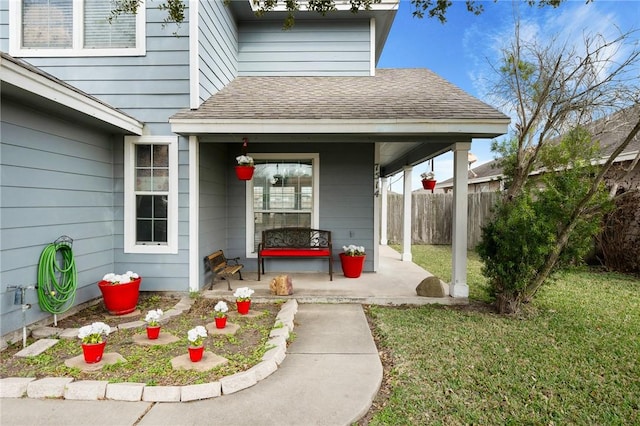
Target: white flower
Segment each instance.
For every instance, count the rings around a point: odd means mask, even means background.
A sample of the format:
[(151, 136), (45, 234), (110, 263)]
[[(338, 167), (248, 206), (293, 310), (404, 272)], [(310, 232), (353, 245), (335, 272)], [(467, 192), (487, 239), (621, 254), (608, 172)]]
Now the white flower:
[(236, 156), (236, 161), (237, 161), (239, 165), (252, 165), (254, 162), (253, 158), (249, 156), (245, 155), (241, 155), (237, 157)]
[(111, 330), (110, 326), (102, 322), (95, 322), (90, 325), (84, 326), (79, 329), (78, 333), (78, 337), (82, 339), (83, 343), (102, 343), (102, 335), (108, 336)]
[(421, 178), (424, 180), (434, 180), (435, 177), (434, 172), (429, 171), (431, 172), (426, 172), (421, 174)]
[(155, 310), (150, 310), (147, 314), (145, 318), (145, 321), (151, 326), (157, 326), (159, 321), (163, 314), (163, 312), (160, 308)]
[(240, 287), (239, 289), (238, 287), (234, 293), (234, 298), (235, 296), (237, 300), (241, 301), (245, 301), (250, 300), (251, 296), (254, 292), (255, 291), (247, 287)]
[(203, 339), (207, 337), (207, 332), (204, 326), (196, 326), (196, 327), (188, 331), (188, 339), (192, 344), (194, 346), (201, 346), (203, 343)]
[(136, 272), (128, 271), (124, 274), (120, 274), (110, 273), (104, 275), (102, 280), (109, 282), (113, 284), (123, 284), (128, 283), (135, 280), (139, 278), (139, 276)]
[(352, 244), (348, 246), (343, 246), (343, 250), (346, 255), (349, 256), (361, 256), (365, 254), (365, 248), (362, 246), (357, 246)]
[(216, 317), (224, 317), (226, 312), (228, 312), (228, 306), (226, 302), (224, 301), (220, 301), (215, 305), (214, 310), (216, 313)]

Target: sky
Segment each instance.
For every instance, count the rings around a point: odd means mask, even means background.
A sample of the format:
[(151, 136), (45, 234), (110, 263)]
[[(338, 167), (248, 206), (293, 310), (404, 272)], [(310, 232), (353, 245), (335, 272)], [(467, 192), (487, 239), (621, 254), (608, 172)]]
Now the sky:
[[(640, 29), (640, 0), (595, 0), (587, 5), (584, 0), (568, 0), (555, 9), (551, 7), (529, 7), (525, 2), (505, 0), (478, 2), (484, 4), (484, 11), (479, 17), (467, 11), (464, 0), (455, 0), (447, 13), (447, 23), (441, 24), (439, 20), (426, 17), (421, 19), (412, 17), (410, 0), (401, 0), (397, 14), (378, 64), (378, 68), (427, 68), (476, 97), (490, 104), (489, 83), (495, 74), (490, 65), (499, 59), (500, 47), (512, 38), (516, 14), (521, 16), (521, 33), (542, 43), (554, 36), (568, 43), (575, 43), (582, 40), (583, 33), (602, 33), (608, 38), (633, 29)], [(476, 167), (495, 158), (490, 149), (491, 140), (474, 138), (470, 151), (479, 159), (471, 167)], [(453, 160), (451, 152), (437, 157), (434, 161), (435, 176), (439, 182), (453, 177)], [(413, 171), (413, 189), (421, 188), (419, 174), (430, 168), (430, 164), (424, 163), (415, 167)], [(391, 191), (402, 192), (402, 173), (390, 179)], [(636, 42), (640, 39), (640, 30), (634, 35)], [(503, 113), (513, 116), (508, 110)]]

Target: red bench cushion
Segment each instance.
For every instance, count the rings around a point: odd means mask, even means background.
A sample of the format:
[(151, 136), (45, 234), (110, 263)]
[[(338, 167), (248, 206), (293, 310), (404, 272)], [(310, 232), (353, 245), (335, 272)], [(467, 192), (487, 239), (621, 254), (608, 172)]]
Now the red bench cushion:
[(330, 251), (326, 248), (322, 248), (296, 249), (282, 248), (284, 249), (265, 249), (261, 250), (260, 255), (263, 256), (278, 257), (276, 256), (285, 257), (325, 257), (330, 255)]

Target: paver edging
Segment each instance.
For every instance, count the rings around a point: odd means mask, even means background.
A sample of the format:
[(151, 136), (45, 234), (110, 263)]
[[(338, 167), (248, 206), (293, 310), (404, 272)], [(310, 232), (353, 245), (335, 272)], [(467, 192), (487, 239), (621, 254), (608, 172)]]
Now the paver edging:
[[(133, 384), (137, 386), (142, 385), (139, 401), (145, 401), (144, 390), (147, 389), (156, 388), (151, 400), (171, 402), (183, 402), (182, 396), (183, 389), (188, 396), (187, 401), (198, 399), (208, 399), (217, 397), (225, 394), (223, 385), (224, 377), (220, 381), (204, 384), (213, 386), (215, 390), (219, 387), (223, 388), (218, 393), (207, 387), (202, 387), (203, 393), (201, 398), (194, 394), (194, 390), (200, 390), (193, 385), (175, 386), (146, 386), (146, 384)], [(235, 387), (231, 387), (231, 392), (226, 392), (228, 394), (237, 392), (252, 386), (265, 379), (276, 371), (278, 367), (286, 356), (286, 341), (283, 349), (282, 344), (286, 337), (279, 335), (276, 337), (271, 337), (267, 344), (273, 343), (277, 340), (277, 344), (267, 352), (278, 353), (278, 357), (263, 357), (261, 361), (250, 369), (227, 377), (244, 377), (255, 376), (255, 380), (250, 380), (251, 385), (239, 389)], [(298, 304), (296, 299), (290, 299), (283, 304), (271, 331), (278, 330), (283, 328), (283, 323), (278, 317), (281, 313), (286, 312), (291, 319), (290, 323), (286, 325), (293, 329), (293, 317), (297, 312)], [(120, 400), (117, 396), (122, 394), (116, 393), (110, 398), (109, 386), (117, 385), (122, 385), (128, 382), (120, 382), (106, 384), (105, 399)], [(164, 388), (170, 389), (172, 395), (167, 395), (166, 399), (156, 394)], [(0, 380), (0, 385), (5, 380), (10, 381), (23, 378), (5, 378)], [(132, 401), (130, 392), (122, 400)], [(179, 301), (177, 305), (184, 307), (184, 298)], [(74, 381), (71, 379), (70, 383), (76, 383), (82, 385), (84, 381)], [(176, 387), (180, 391), (176, 400), (175, 393)], [(29, 396), (26, 388), (25, 391), (21, 397)], [(0, 391), (0, 399), (5, 397)], [(63, 386), (63, 393), (67, 386)], [(280, 334), (280, 332), (276, 331), (275, 333)], [(65, 397), (63, 395), (57, 397)]]

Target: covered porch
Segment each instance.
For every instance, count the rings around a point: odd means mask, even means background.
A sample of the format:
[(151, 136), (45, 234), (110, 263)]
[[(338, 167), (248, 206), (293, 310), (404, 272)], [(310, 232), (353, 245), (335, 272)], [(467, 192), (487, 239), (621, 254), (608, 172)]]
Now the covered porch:
[[(295, 298), (299, 303), (356, 303), (363, 304), (396, 305), (408, 304), (417, 305), (438, 303), (439, 304), (456, 304), (467, 303), (467, 299), (450, 297), (438, 298), (421, 297), (417, 296), (415, 288), (423, 279), (433, 274), (410, 261), (403, 261), (400, 253), (385, 245), (380, 245), (378, 249), (379, 257), (379, 268), (377, 272), (363, 272), (359, 278), (347, 278), (341, 273), (339, 261), (335, 265), (333, 281), (330, 282), (328, 273), (313, 273), (278, 271), (269, 271), (257, 282), (257, 273), (251, 272), (243, 273), (243, 280), (231, 279), (231, 285), (234, 290), (239, 287), (249, 287), (255, 290), (252, 300), (259, 302), (277, 299)], [(281, 274), (286, 274), (292, 277), (294, 294), (290, 296), (277, 296), (271, 294), (269, 287), (272, 278)], [(215, 284), (212, 290), (203, 291), (204, 297), (233, 299), (233, 293), (227, 290), (226, 283), (222, 281)], [(334, 248), (334, 258), (338, 258), (339, 249)]]

